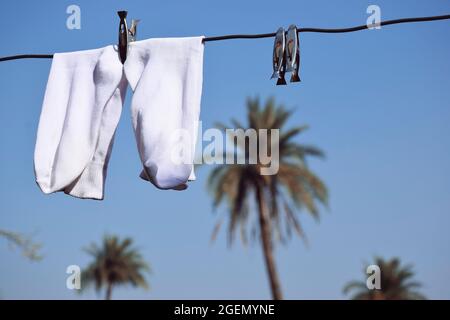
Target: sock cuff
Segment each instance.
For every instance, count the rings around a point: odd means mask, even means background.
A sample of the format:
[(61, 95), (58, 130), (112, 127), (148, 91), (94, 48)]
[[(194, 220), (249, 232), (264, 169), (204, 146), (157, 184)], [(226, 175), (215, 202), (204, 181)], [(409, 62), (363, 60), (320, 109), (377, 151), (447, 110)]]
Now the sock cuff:
[(66, 194), (79, 198), (88, 199), (103, 200), (107, 168), (107, 163), (101, 164), (103, 163), (90, 162), (86, 167), (82, 174), (71, 184), (63, 190)]

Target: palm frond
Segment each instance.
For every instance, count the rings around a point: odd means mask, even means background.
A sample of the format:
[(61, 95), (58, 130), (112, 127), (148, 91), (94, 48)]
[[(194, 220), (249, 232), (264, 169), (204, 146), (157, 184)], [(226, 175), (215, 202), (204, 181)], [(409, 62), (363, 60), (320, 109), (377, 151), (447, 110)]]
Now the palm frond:
[(222, 225), (223, 223), (223, 219), (219, 219), (219, 220), (215, 225), (212, 232), (210, 239), (210, 241), (211, 243), (215, 241)]
[(303, 132), (309, 128), (309, 126), (305, 125), (301, 126), (298, 126), (281, 133), (279, 139), (280, 149), (285, 144), (291, 139), (295, 136)]
[(303, 240), (306, 245), (308, 246), (308, 239), (300, 223), (295, 215), (293, 210), (291, 208), (285, 199), (283, 199), (284, 206), (284, 210), (287, 217), (286, 221), (291, 222), (287, 224), (288, 231), (289, 229), (289, 232), (291, 228), (291, 224), (293, 225), (294, 229), (299, 237)]

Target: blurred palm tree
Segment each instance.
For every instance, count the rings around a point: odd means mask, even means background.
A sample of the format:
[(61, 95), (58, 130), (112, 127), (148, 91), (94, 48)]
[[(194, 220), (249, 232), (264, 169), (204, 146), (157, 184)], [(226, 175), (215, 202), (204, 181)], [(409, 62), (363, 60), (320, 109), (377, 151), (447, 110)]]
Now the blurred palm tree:
[(40, 243), (35, 243), (30, 236), (28, 236), (18, 233), (6, 230), (0, 229), (0, 236), (6, 239), (12, 245), (21, 249), (23, 255), (27, 258), (32, 261), (39, 261), (44, 257), (40, 253), (42, 246)]
[[(411, 265), (401, 266), (400, 260), (397, 257), (387, 261), (382, 258), (377, 257), (374, 264), (380, 267), (381, 288), (369, 290), (365, 281), (351, 281), (343, 289), (344, 294), (348, 294), (351, 290), (355, 292), (351, 298), (354, 300), (421, 300), (427, 298), (416, 290), (422, 286), (419, 282), (413, 281), (414, 275)], [(366, 270), (363, 270), (366, 277)]]
[(105, 236), (100, 247), (93, 243), (84, 250), (95, 259), (86, 269), (82, 271), (81, 282), (83, 290), (88, 284), (94, 284), (96, 291), (100, 291), (104, 287), (106, 288), (105, 299), (110, 300), (112, 296), (112, 291), (115, 286), (131, 284), (134, 287), (141, 287), (145, 289), (149, 287), (145, 278), (144, 273), (149, 273), (150, 269), (148, 265), (143, 259), (140, 253), (132, 246), (133, 242), (131, 238), (126, 238), (122, 241), (116, 236)]
[[(251, 235), (253, 240), (259, 235), (261, 242), (273, 300), (282, 299), (282, 293), (274, 258), (274, 240), (279, 240), (284, 243), (290, 237), (293, 230), (306, 241), (302, 228), (293, 208), (304, 208), (314, 217), (318, 219), (319, 214), (316, 202), (327, 204), (327, 189), (323, 182), (308, 168), (306, 160), (308, 156), (323, 157), (322, 151), (312, 146), (299, 144), (292, 139), (306, 130), (308, 126), (301, 126), (288, 129), (284, 129), (286, 123), (292, 112), (280, 105), (276, 106), (273, 98), (268, 99), (261, 110), (258, 98), (247, 100), (247, 127), (235, 119), (230, 120), (235, 129), (268, 129), (269, 138), (264, 141), (257, 135), (259, 151), (260, 143), (267, 143), (267, 150), (271, 150), (270, 141), (270, 129), (280, 129), (279, 136), (279, 171), (274, 175), (261, 175), (260, 169), (267, 166), (262, 163), (258, 154), (256, 164), (249, 164), (248, 158), (256, 156), (249, 154), (249, 143), (237, 143), (238, 152), (245, 156), (246, 164), (230, 164), (220, 165), (211, 171), (208, 182), (208, 188), (213, 193), (215, 209), (225, 200), (229, 208), (228, 243), (232, 243), (235, 231), (239, 226), (242, 243), (247, 244), (247, 226), (249, 218), (249, 208), (254, 200), (257, 216), (252, 226)], [(220, 219), (213, 231), (212, 240), (214, 240), (223, 221)], [(230, 128), (219, 122), (217, 126), (223, 130)]]

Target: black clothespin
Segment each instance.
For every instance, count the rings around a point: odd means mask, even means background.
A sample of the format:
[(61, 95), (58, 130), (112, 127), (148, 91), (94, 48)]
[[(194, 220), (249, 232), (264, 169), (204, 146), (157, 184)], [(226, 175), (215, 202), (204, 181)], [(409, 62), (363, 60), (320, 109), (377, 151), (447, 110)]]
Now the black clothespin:
[(137, 24), (141, 21), (138, 19), (133, 19), (130, 27), (128, 30), (127, 23), (127, 11), (117, 11), (119, 18), (120, 16), (119, 33), (118, 50), (120, 58), (122, 65), (126, 61), (128, 48), (129, 43), (136, 41), (137, 28)]
[(117, 13), (120, 19), (119, 30), (118, 49), (121, 62), (124, 63), (127, 57), (128, 43), (128, 31), (126, 19), (127, 15), (127, 11), (118, 11)]
[(288, 72), (292, 72), (290, 82), (301, 82), (298, 74), (299, 70), (300, 60), (300, 55), (299, 40), (297, 28), (295, 25), (291, 25), (288, 29), (286, 37), (286, 62), (287, 66), (286, 71)]
[(276, 85), (287, 85), (284, 77), (286, 69), (286, 53), (285, 55), (286, 43), (285, 32), (284, 28), (280, 27), (276, 32), (274, 45), (273, 52), (273, 73), (271, 78), (278, 78)]

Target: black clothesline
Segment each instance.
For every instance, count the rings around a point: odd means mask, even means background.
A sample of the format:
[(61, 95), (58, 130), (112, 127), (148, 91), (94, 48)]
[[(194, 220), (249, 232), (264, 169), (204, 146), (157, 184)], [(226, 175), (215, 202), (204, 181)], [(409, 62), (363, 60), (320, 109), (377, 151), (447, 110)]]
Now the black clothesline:
[[(359, 31), (369, 29), (374, 27), (405, 23), (445, 20), (450, 19), (450, 14), (448, 15), (432, 16), (424, 17), (406, 18), (382, 21), (378, 24), (368, 25), (362, 25), (354, 27), (329, 29), (325, 28), (297, 28), (298, 33), (306, 32), (323, 33), (345, 33)], [(208, 42), (225, 40), (236, 39), (253, 39), (274, 37), (277, 33), (266, 33), (262, 34), (237, 34), (220, 36), (210, 37), (205, 37), (202, 42)], [(0, 62), (19, 59), (34, 58), (53, 58), (53, 54), (24, 54), (18, 55), (0, 57)]]

